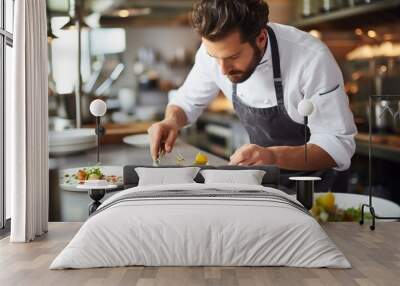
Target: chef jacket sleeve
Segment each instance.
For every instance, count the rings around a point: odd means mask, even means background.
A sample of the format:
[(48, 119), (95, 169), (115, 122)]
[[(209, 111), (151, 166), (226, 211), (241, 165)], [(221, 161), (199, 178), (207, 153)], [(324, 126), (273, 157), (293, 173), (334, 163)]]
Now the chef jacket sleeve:
[(211, 101), (215, 98), (219, 91), (219, 89), (212, 76), (211, 64), (211, 60), (207, 54), (204, 46), (202, 44), (197, 53), (195, 59), (195, 63), (184, 83), (178, 90), (176, 94), (170, 99), (169, 105), (175, 105), (183, 109), (188, 119), (188, 124), (194, 123)]
[(352, 113), (349, 106), (349, 100), (344, 88), (343, 77), (340, 69), (330, 51), (327, 48), (316, 52), (315, 56), (304, 69), (302, 80), (300, 82), (301, 86), (300, 88), (305, 98), (309, 99), (314, 103), (315, 109), (313, 113), (309, 118), (309, 126), (311, 133), (309, 143), (317, 145), (323, 149), (333, 158), (337, 165), (336, 170), (341, 171), (347, 170), (350, 166), (352, 157), (355, 151), (355, 136), (357, 132)]

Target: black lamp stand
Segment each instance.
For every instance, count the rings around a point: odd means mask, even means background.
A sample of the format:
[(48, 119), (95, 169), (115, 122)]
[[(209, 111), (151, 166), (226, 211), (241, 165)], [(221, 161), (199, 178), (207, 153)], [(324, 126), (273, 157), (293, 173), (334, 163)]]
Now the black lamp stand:
[(370, 230), (375, 230), (375, 219), (388, 220), (400, 220), (400, 217), (385, 217), (376, 215), (373, 205), (372, 197), (373, 193), (372, 178), (373, 180), (372, 173), (373, 169), (372, 168), (372, 157), (373, 153), (372, 146), (372, 103), (373, 99), (378, 99), (382, 98), (391, 99), (395, 98), (400, 99), (400, 95), (370, 95), (369, 98), (369, 155), (369, 168), (368, 166), (369, 172), (369, 204), (363, 204), (361, 208), (361, 220), (359, 221), (360, 225), (364, 225), (364, 210), (366, 207), (370, 209), (370, 212), (372, 216), (372, 223), (370, 226)]
[(106, 131), (104, 127), (100, 125), (100, 117), (98, 116), (96, 116), (96, 127), (95, 132), (97, 136), (97, 164), (101, 163), (100, 162), (100, 137), (104, 135), (105, 135)]

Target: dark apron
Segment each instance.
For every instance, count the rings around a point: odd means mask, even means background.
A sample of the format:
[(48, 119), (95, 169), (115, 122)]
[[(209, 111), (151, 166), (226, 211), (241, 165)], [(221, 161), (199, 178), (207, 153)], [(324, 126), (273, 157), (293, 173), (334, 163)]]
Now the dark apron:
[[(233, 83), (233, 91), (232, 98), (235, 111), (248, 134), (251, 143), (264, 147), (281, 146), (299, 146), (304, 145), (305, 135), (305, 126), (296, 122), (291, 119), (286, 110), (284, 104), (284, 97), (281, 73), (280, 64), (280, 59), (277, 40), (274, 32), (271, 27), (267, 26), (272, 55), (273, 77), (276, 97), (277, 99), (277, 106), (266, 108), (257, 108), (251, 107), (242, 102), (237, 95), (237, 85)], [(289, 180), (289, 176), (317, 176), (323, 179), (316, 183), (316, 192), (324, 192), (330, 189), (334, 181), (336, 172), (331, 170), (321, 171), (301, 172), (297, 171), (281, 170), (280, 184), (285, 188), (287, 192), (293, 192), (295, 184)], [(307, 136), (307, 143), (310, 137), (310, 131), (308, 127), (306, 128)]]

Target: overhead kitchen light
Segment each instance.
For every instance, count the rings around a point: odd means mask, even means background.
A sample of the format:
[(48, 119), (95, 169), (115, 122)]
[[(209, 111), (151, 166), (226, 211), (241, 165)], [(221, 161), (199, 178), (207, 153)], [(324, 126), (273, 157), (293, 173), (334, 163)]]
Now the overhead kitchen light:
[(122, 9), (121, 11), (120, 9), (118, 13), (119, 17), (125, 18), (130, 16), (130, 14), (129, 10), (125, 9)]
[(356, 28), (355, 30), (355, 34), (359, 36), (363, 35), (363, 30), (360, 28)]
[(372, 38), (376, 38), (377, 36), (377, 35), (376, 31), (372, 30), (369, 30), (367, 34), (368, 36), (368, 37)]
[(151, 14), (152, 11), (151, 8), (146, 7), (148, 8), (125, 8), (117, 10), (114, 11), (109, 14), (112, 16), (124, 18), (136, 16), (143, 16)]

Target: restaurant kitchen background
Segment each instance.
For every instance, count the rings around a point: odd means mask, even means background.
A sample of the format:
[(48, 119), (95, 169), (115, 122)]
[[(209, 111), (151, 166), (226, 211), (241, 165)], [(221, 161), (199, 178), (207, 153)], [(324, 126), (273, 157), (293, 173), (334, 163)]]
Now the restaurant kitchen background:
[[(89, 103), (96, 98), (106, 100), (108, 111), (101, 119), (107, 134), (101, 138), (102, 146), (122, 143), (125, 136), (145, 133), (151, 123), (161, 119), (169, 98), (173, 97), (192, 67), (196, 51), (200, 45), (200, 39), (190, 26), (189, 15), (193, 2), (189, 0), (113, 0), (48, 0), (49, 72), (49, 101), (50, 131), (72, 132), (76, 127), (94, 127), (95, 121), (89, 110)], [(400, 95), (400, 1), (388, 0), (308, 1), (268, 0), (271, 21), (295, 26), (319, 38), (331, 49), (343, 72), (346, 89), (359, 133), (356, 138), (357, 148), (347, 180), (334, 189), (350, 193), (367, 194), (368, 188), (369, 118), (371, 118), (374, 176), (374, 195), (400, 203), (400, 97), (382, 97), (371, 99), (371, 113), (369, 107), (370, 95)], [(248, 142), (246, 133), (234, 113), (232, 104), (220, 93), (196, 123), (182, 131), (182, 139), (204, 150), (226, 159), (239, 147)], [(67, 142), (50, 136), (50, 174), (60, 170), (77, 151), (85, 151), (78, 156), (84, 157), (87, 149), (93, 149), (95, 142), (90, 141), (80, 142), (82, 150), (77, 149), (77, 142)], [(50, 220), (75, 220), (58, 209), (66, 207), (67, 196), (56, 194), (59, 183), (55, 176), (50, 176)], [(117, 165), (121, 162), (117, 158), (113, 164)]]

